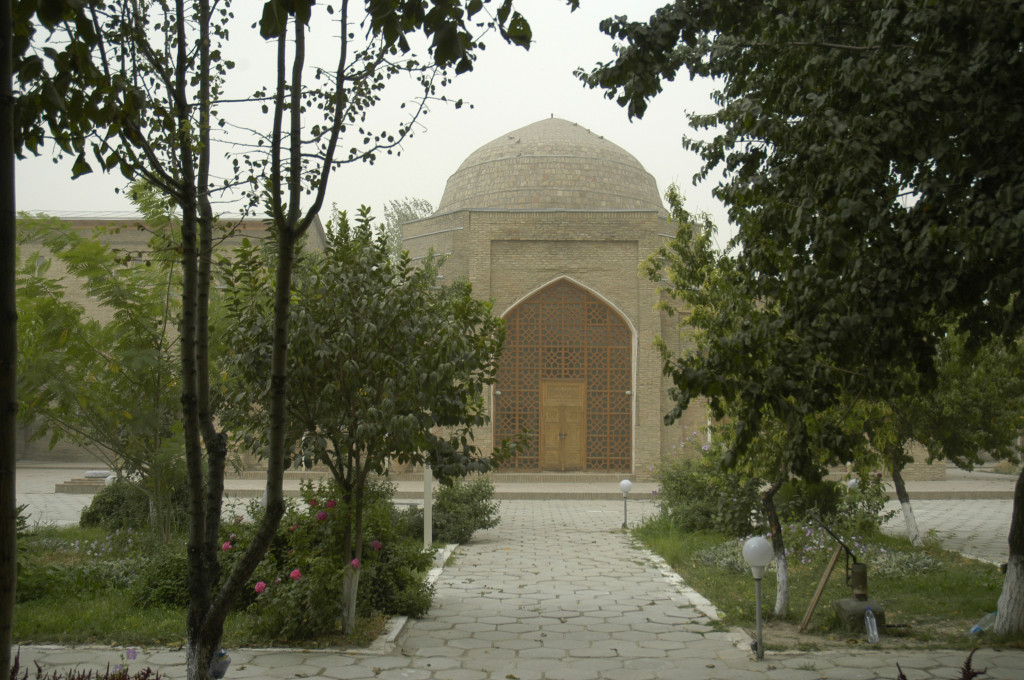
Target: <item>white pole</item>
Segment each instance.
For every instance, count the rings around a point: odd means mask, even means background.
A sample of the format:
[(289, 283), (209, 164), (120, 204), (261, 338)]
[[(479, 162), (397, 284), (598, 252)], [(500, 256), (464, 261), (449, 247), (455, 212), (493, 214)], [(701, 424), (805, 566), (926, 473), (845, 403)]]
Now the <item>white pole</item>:
[(423, 503), (424, 531), (424, 550), (430, 550), (432, 543), (432, 472), (429, 464), (424, 463), (424, 480)]
[(757, 637), (756, 646), (756, 658), (760, 661), (764, 659), (764, 648), (763, 637), (762, 614), (761, 577), (755, 577), (756, 605), (756, 633)]

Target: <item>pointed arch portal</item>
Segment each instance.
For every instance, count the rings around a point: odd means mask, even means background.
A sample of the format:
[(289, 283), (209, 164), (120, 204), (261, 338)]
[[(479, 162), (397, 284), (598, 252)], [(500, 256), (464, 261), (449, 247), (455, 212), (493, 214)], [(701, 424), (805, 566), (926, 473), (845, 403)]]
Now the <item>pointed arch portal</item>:
[(569, 471), (573, 470), (629, 472), (632, 466), (632, 356), (633, 333), (624, 318), (606, 302), (569, 280), (559, 279), (526, 298), (505, 314), (506, 338), (494, 392), (494, 436), (496, 442), (528, 431), (529, 446), (506, 464), (506, 469), (519, 470)]

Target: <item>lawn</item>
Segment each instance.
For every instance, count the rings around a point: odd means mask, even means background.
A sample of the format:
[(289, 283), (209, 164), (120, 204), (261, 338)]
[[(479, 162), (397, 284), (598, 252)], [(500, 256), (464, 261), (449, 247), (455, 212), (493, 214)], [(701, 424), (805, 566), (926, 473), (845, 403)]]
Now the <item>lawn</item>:
[[(847, 544), (861, 562), (867, 563), (869, 596), (884, 605), (888, 627), (879, 645), (885, 647), (926, 646), (938, 648), (970, 648), (995, 641), (990, 635), (969, 635), (969, 628), (985, 614), (995, 610), (1004, 578), (995, 565), (965, 558), (958, 553), (943, 550), (936, 541), (927, 541), (924, 548), (915, 548), (904, 538), (875, 533), (868, 537), (851, 537)], [(844, 577), (844, 557), (839, 560), (804, 635), (796, 632), (837, 544), (821, 530), (805, 525), (788, 529), (790, 602), (789, 613), (780, 619), (772, 615), (776, 589), (776, 572), (770, 567), (762, 582), (766, 622), (765, 643), (767, 649), (810, 649), (867, 643), (863, 635), (843, 631), (833, 610), (835, 600), (852, 596)], [(722, 626), (754, 629), (754, 581), (741, 556), (742, 541), (712, 532), (681, 532), (657, 518), (634, 530), (635, 538), (662, 557), (682, 576), (685, 582), (712, 602), (722, 614)], [(1024, 646), (1024, 639), (998, 640), (1003, 646)]]
[[(173, 569), (167, 545), (145, 532), (71, 527), (38, 527), (19, 539), (19, 586), (14, 618), (14, 644), (54, 643), (61, 644), (112, 644), (130, 646), (158, 645), (172, 647), (184, 645), (185, 606), (140, 604), (140, 590), (152, 582), (155, 561)], [(225, 624), (224, 644), (230, 646), (263, 646), (287, 642), (261, 633), (256, 623), (257, 612), (243, 606), (229, 614)], [(303, 646), (362, 646), (372, 641), (384, 627), (384, 616), (366, 616), (355, 634), (347, 638), (337, 634), (300, 641)], [(185, 545), (185, 535), (176, 535), (167, 543)]]

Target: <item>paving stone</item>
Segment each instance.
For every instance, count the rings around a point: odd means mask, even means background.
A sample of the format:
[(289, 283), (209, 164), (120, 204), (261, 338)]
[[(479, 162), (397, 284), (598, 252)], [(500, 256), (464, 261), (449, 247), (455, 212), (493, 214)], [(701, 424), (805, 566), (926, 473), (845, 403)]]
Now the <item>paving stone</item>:
[(497, 627), (493, 624), (476, 621), (472, 622), (458, 623), (453, 626), (453, 629), (457, 631), (462, 631), (468, 635), (477, 632), (494, 631)]
[[(875, 680), (880, 677), (896, 677), (895, 675), (889, 676), (879, 676), (876, 670), (865, 668), (853, 668), (841, 666), (837, 666), (829, 670), (827, 676), (829, 680)], [(928, 678), (916, 677), (913, 680), (929, 680)]]
[[(311, 677), (319, 675), (323, 669), (319, 665), (299, 664), (300, 665), (280, 666), (272, 668), (262, 669), (264, 676), (270, 678), (298, 678)], [(231, 673), (231, 677), (236, 677), (235, 673)]]
[(550, 669), (545, 672), (545, 676), (546, 680), (593, 680), (595, 676), (593, 671), (586, 669), (578, 669), (565, 665)]
[(305, 654), (294, 652), (274, 652), (276, 653), (263, 654), (256, 656), (250, 659), (250, 663), (259, 665), (263, 667), (271, 668), (302, 665), (306, 658)]
[(491, 646), (493, 647), (469, 649), (464, 652), (462, 656), (463, 661), (482, 659), (497, 659), (510, 660), (516, 658), (516, 650)]
[(372, 678), (377, 677), (373, 669), (357, 665), (325, 669), (322, 673), (324, 677), (332, 678), (338, 680), (359, 680), (365, 678)]
[(444, 670), (443, 675), (435, 675), (435, 679), (443, 677), (446, 680), (485, 680), (490, 675), (486, 672), (481, 670), (457, 668), (455, 669)]
[(392, 668), (394, 669), (385, 670), (376, 676), (380, 680), (429, 680), (433, 674), (425, 669), (409, 668)]
[(492, 643), (487, 640), (483, 640), (467, 637), (448, 641), (448, 646), (459, 649), (476, 649), (490, 647)]

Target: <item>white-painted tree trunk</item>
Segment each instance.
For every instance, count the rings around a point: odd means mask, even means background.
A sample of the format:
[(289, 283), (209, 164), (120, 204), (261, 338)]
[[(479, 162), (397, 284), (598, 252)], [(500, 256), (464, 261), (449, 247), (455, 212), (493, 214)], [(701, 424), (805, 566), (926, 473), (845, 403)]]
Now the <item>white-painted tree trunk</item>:
[(342, 625), (344, 634), (349, 634), (354, 631), (356, 618), (356, 599), (358, 590), (359, 570), (357, 569), (347, 568), (343, 577), (343, 596), (345, 599)]
[(997, 635), (1004, 635), (1019, 634), (1024, 628), (1024, 575), (1024, 556), (1018, 555), (1011, 555), (1008, 562), (1004, 585), (997, 605), (998, 615), (993, 631)]
[(787, 616), (788, 610), (789, 591), (788, 584), (788, 567), (785, 552), (776, 550), (775, 553), (777, 584), (774, 614), (777, 618)]
[(901, 507), (906, 527), (907, 535), (913, 546), (922, 546), (923, 542), (917, 525), (916, 520), (910, 501), (908, 500), (901, 502)]

